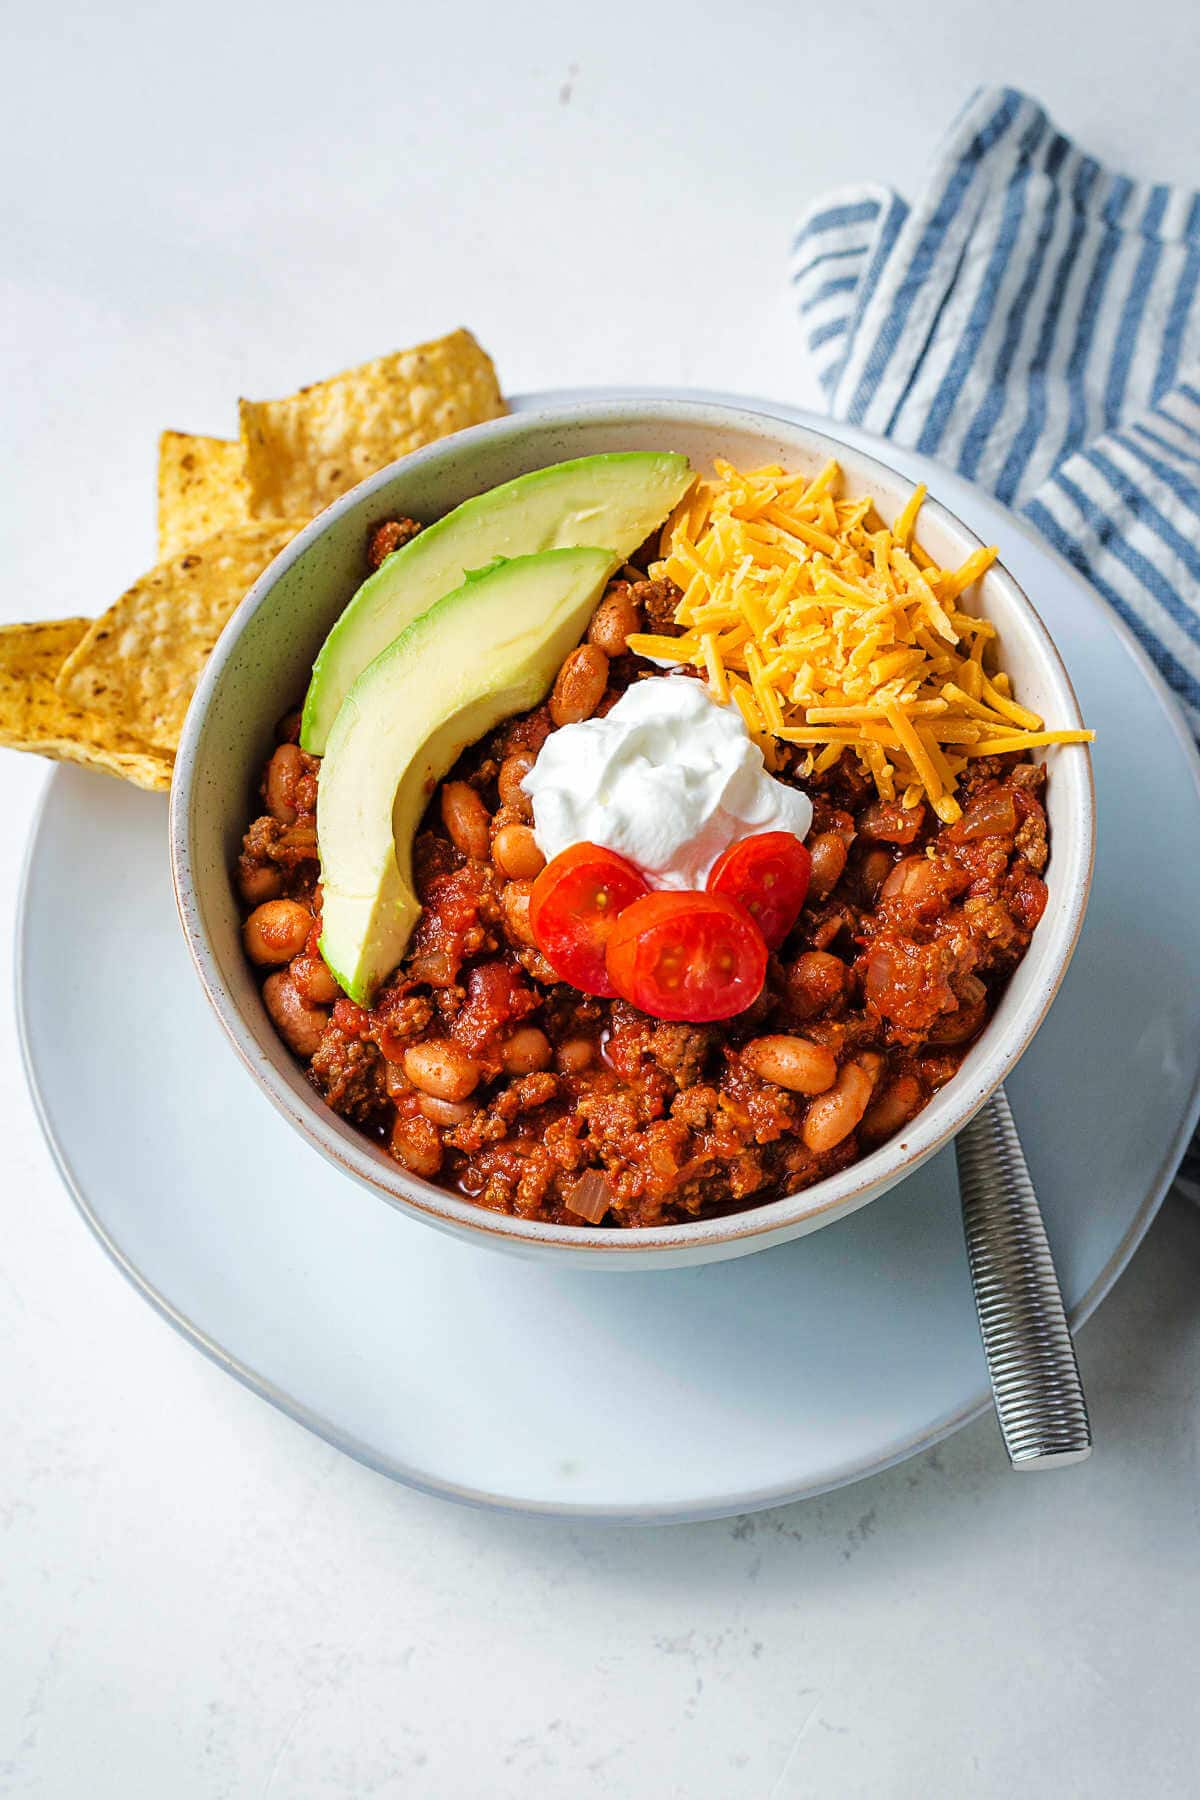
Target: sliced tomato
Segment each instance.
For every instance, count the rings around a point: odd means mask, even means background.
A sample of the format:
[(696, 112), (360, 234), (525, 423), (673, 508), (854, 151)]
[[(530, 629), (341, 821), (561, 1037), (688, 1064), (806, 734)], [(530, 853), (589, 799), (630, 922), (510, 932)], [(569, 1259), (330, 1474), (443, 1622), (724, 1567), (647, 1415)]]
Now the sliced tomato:
[(536, 943), (561, 979), (588, 993), (611, 998), (615, 993), (606, 968), (606, 943), (622, 909), (648, 891), (646, 881), (635, 867), (611, 850), (586, 842), (572, 846), (550, 861), (534, 881), (529, 900), (529, 922)]
[(661, 1019), (702, 1022), (724, 1019), (744, 1010), (759, 996), (765, 977), (768, 952), (763, 935), (743, 906), (720, 894), (660, 890), (645, 894), (624, 909), (608, 939), (607, 962), (614, 991), (645, 1012)]
[(779, 831), (751, 835), (730, 846), (715, 863), (706, 881), (707, 892), (725, 895), (743, 905), (759, 927), (770, 949), (778, 948), (798, 918), (808, 892), (812, 857), (803, 843), (791, 832)]

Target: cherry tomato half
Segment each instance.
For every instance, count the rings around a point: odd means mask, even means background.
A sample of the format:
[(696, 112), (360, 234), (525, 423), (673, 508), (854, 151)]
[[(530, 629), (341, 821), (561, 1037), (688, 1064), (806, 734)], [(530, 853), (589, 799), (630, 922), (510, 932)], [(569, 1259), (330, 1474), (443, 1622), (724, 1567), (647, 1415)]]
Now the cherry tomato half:
[(616, 992), (645, 1012), (661, 1019), (702, 1022), (728, 1018), (750, 1006), (762, 989), (767, 965), (767, 946), (759, 929), (744, 908), (723, 895), (660, 890), (645, 894), (624, 909), (607, 941), (608, 972)]
[(715, 863), (706, 880), (707, 892), (725, 895), (743, 905), (759, 927), (770, 949), (778, 948), (797, 919), (807, 896), (811, 869), (811, 855), (800, 839), (790, 832), (780, 831), (751, 835), (730, 846)]
[(608, 938), (622, 909), (647, 892), (647, 884), (636, 868), (616, 853), (586, 841), (572, 846), (551, 860), (534, 881), (529, 902), (530, 927), (537, 945), (561, 979), (588, 993), (611, 998), (615, 992), (607, 973), (605, 952)]

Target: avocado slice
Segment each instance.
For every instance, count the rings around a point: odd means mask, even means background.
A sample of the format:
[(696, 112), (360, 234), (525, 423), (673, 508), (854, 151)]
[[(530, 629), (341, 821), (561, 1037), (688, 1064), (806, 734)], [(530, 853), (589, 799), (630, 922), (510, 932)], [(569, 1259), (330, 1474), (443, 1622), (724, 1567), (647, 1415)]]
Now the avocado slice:
[(319, 773), (317, 823), (324, 897), (321, 954), (345, 991), (360, 1004), (368, 1004), (377, 986), (399, 963), (421, 910), (411, 878), (411, 841), (434, 788), (462, 751), (504, 718), (532, 707), (544, 697), (566, 652), (577, 642), (612, 570), (613, 557), (607, 548), (556, 549), (495, 564), (476, 573), (415, 620), (358, 677), (337, 714)]
[(301, 744), (310, 753), (323, 754), (339, 708), (357, 677), (410, 623), (462, 582), (468, 569), (484, 567), (498, 556), (514, 558), (557, 547), (604, 545), (610, 548), (610, 571), (620, 565), (663, 520), (688, 487), (693, 474), (686, 457), (676, 453), (630, 452), (593, 455), (534, 471), (470, 499), (392, 554), (358, 590), (328, 635), (315, 663), (302, 717)]

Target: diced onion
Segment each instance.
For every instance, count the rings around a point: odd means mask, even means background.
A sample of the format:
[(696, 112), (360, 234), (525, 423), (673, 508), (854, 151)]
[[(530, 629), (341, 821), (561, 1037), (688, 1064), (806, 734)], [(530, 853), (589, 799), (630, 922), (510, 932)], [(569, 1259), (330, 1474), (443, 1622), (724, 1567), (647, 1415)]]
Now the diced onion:
[(570, 1211), (590, 1223), (597, 1224), (603, 1220), (612, 1203), (612, 1194), (605, 1177), (597, 1171), (591, 1170), (584, 1173), (574, 1184), (565, 1197), (565, 1204)]
[(990, 836), (1011, 836), (1017, 830), (1017, 817), (1012, 793), (1002, 789), (985, 793), (970, 802), (965, 811), (961, 827), (961, 836), (968, 841)]

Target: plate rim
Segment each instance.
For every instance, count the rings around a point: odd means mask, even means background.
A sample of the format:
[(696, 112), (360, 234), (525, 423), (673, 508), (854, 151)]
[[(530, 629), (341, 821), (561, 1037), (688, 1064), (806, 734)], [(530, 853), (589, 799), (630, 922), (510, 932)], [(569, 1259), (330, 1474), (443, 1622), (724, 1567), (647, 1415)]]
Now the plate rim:
[[(225, 1373), (321, 1440), (379, 1474), (429, 1496), (475, 1508), (520, 1517), (555, 1518), (620, 1526), (702, 1522), (763, 1510), (814, 1497), (880, 1473), (941, 1442), (988, 1411), (991, 1397), (986, 1388), (964, 1405), (900, 1443), (812, 1481), (713, 1497), (699, 1505), (634, 1507), (513, 1497), (434, 1476), (386, 1458), (227, 1350), (184, 1311), (166, 1298), (120, 1247), (95, 1212), (54, 1129), (34, 1059), (29, 1022), (26, 971), (30, 889), (36, 855), (61, 770), (54, 765), (46, 772), (28, 833), (16, 895), (16, 924), (13, 936), (13, 986), (18, 1048), (35, 1116), (52, 1161), (79, 1214), (112, 1263), (163, 1320)], [(1070, 1312), (1071, 1329), (1079, 1330), (1120, 1278), (1158, 1211), (1200, 1117), (1200, 1067), (1188, 1103), (1146, 1190), (1146, 1196), (1103, 1269)], [(750, 407), (789, 420), (839, 431), (868, 447), (877, 443), (901, 457), (918, 454), (858, 429), (783, 402), (701, 389), (604, 386), (596, 388), (535, 391), (512, 396), (513, 409), (554, 401), (634, 398), (685, 399)], [(1132, 630), (1109, 606), (1103, 612), (1146, 678), (1184, 755), (1200, 798), (1200, 755), (1169, 688)], [(979, 490), (1037, 550), (1058, 564), (1074, 583), (1087, 588), (1086, 578), (1020, 516)], [(966, 479), (947, 467), (942, 473), (967, 486)]]

